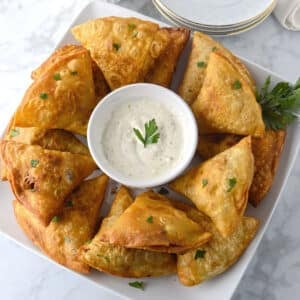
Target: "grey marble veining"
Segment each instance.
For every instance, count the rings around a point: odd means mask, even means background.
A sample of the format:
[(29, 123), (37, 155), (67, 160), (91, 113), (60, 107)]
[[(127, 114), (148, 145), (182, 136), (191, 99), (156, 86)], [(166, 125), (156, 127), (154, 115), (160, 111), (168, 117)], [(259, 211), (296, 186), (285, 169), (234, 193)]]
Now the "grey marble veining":
[[(51, 51), (77, 13), (90, 1), (86, 0), (73, 0), (69, 1), (53, 0), (0, 0), (0, 74), (1, 84), (0, 115), (0, 124), (2, 128), (22, 96), (24, 89), (28, 85), (30, 73)], [(300, 207), (299, 202), (300, 158), (298, 157), (281, 200), (275, 212), (272, 220), (255, 256), (234, 295), (232, 300), (251, 300), (256, 299), (273, 300), (295, 300), (300, 298)], [(87, 299), (91, 300), (106, 299), (106, 294), (97, 287), (73, 274), (60, 269), (3, 237), (0, 235), (0, 276), (1, 298), (7, 300), (14, 299)], [(272, 16), (255, 29), (237, 36), (219, 38), (222, 42), (236, 53), (270, 69), (291, 81), (295, 81), (300, 74), (300, 32), (292, 32), (284, 30)], [(149, 0), (116, 0), (109, 1), (164, 21)]]

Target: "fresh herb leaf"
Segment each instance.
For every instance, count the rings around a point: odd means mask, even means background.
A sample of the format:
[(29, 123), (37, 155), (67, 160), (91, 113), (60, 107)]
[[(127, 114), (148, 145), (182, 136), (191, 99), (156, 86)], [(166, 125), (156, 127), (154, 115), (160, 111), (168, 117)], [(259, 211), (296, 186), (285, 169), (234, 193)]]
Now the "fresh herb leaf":
[(144, 290), (144, 282), (142, 281), (134, 281), (136, 282), (131, 282), (127, 283), (129, 284), (129, 286), (139, 289)]
[(208, 183), (208, 179), (204, 178), (206, 179), (202, 179), (202, 188), (204, 188)]
[(134, 30), (136, 28), (136, 24), (132, 23), (129, 23), (128, 26), (129, 30)]
[(197, 61), (197, 65), (199, 68), (203, 68), (206, 67), (206, 63), (203, 61), (199, 61), (198, 63)]
[(30, 166), (34, 168), (37, 167), (38, 163), (39, 165), (39, 160), (32, 159), (30, 163), (32, 165)]
[(97, 254), (97, 257), (99, 257), (103, 259), (104, 258), (108, 264), (110, 261), (109, 257), (105, 255)]
[(56, 73), (53, 75), (53, 79), (56, 81), (57, 81), (61, 80), (61, 76), (60, 73)]
[(64, 240), (65, 242), (70, 243), (72, 241), (70, 237), (66, 236), (65, 235)]
[(270, 76), (267, 77), (263, 86), (256, 96), (258, 101), (262, 107), (262, 111), (264, 122), (267, 128), (274, 130), (284, 129), (292, 122), (299, 117), (297, 113), (300, 108), (300, 77), (294, 85), (287, 82), (280, 82), (275, 85), (272, 89), (270, 88), (271, 80)]
[(60, 218), (59, 216), (55, 216), (52, 218), (52, 222), (57, 223), (59, 222)]
[(87, 240), (85, 244), (90, 244), (92, 241), (92, 239), (88, 239), (90, 240)]
[(153, 216), (149, 216), (146, 220), (147, 222), (152, 224), (153, 222)]
[(113, 47), (116, 51), (120, 51), (119, 50), (121, 46), (119, 44), (115, 43), (113, 43)]
[(78, 71), (70, 71), (70, 73), (73, 77), (74, 76), (78, 74)]
[(44, 100), (47, 99), (48, 99), (48, 94), (46, 93), (40, 93), (39, 97)]
[(241, 82), (239, 80), (235, 80), (232, 86), (233, 89), (236, 90), (241, 88), (242, 86)]
[(236, 178), (229, 178), (228, 180), (228, 184), (229, 186), (227, 190), (227, 192), (229, 192), (233, 189), (237, 182)]
[(160, 133), (156, 131), (158, 131), (158, 128), (155, 119), (153, 119), (144, 124), (145, 130), (145, 137), (143, 137), (142, 133), (138, 130), (140, 129), (133, 128), (133, 130), (138, 139), (143, 143), (144, 147), (148, 146), (146, 145), (157, 143), (160, 137)]
[(19, 135), (20, 133), (19, 129), (17, 128), (12, 128), (10, 131), (10, 137), (14, 137)]
[(159, 194), (166, 195), (169, 193), (168, 189), (164, 188), (166, 187), (161, 187), (158, 191)]
[(206, 251), (204, 250), (198, 249), (195, 254), (195, 255), (194, 259), (203, 258), (204, 258)]
[(212, 50), (213, 52), (217, 50), (217, 47), (213, 47)]
[(137, 38), (138, 32), (138, 31), (134, 31), (133, 34), (134, 39), (136, 36)]

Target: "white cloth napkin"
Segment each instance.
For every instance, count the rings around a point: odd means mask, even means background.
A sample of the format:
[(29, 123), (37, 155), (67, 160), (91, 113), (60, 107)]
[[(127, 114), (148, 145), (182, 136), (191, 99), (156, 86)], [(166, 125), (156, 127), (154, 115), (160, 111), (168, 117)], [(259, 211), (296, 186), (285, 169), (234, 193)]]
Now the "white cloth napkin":
[(278, 0), (278, 2), (275, 8), (273, 13), (277, 19), (281, 24), (283, 26), (287, 29), (296, 31), (300, 29), (300, 0)]

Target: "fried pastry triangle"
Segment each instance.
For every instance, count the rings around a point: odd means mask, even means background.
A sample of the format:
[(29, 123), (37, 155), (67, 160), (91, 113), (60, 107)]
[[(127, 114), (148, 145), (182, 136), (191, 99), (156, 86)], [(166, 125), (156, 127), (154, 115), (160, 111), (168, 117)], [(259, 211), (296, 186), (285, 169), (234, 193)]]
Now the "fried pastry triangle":
[(248, 84), (254, 93), (255, 89), (255, 85), (254, 81), (246, 67), (242, 64), (240, 60), (235, 56), (227, 49), (215, 40), (208, 36), (200, 32), (194, 32), (193, 37), (192, 43), (192, 47), (183, 79), (178, 91), (181, 97), (185, 100), (191, 105), (196, 99), (202, 87), (204, 80), (209, 57), (212, 52), (218, 52), (229, 60), (231, 64), (235, 66), (240, 75), (247, 84)]
[[(254, 175), (249, 194), (249, 202), (256, 207), (264, 198), (270, 189), (272, 185), (279, 161), (282, 150), (284, 145), (286, 133), (284, 130), (266, 130), (263, 136), (258, 138), (252, 138), (252, 150), (254, 157)], [(199, 137), (198, 152), (202, 158), (207, 159), (229, 148), (238, 142), (242, 138), (241, 136), (226, 134), (218, 134), (216, 135), (203, 135)]]
[(36, 79), (28, 89), (14, 116), (14, 126), (23, 127), (58, 128), (67, 130), (86, 135), (87, 124), (91, 113), (97, 103), (95, 95), (95, 89), (93, 80), (92, 63), (88, 50), (81, 46), (69, 45), (57, 51), (38, 69), (32, 75)]
[(177, 266), (178, 277), (181, 283), (188, 286), (196, 285), (202, 282), (226, 271), (230, 266), (236, 262), (246, 249), (254, 237), (258, 229), (259, 223), (255, 218), (249, 217), (242, 217), (235, 230), (231, 235), (225, 238), (221, 235), (209, 218), (205, 216), (198, 211), (190, 210), (188, 214), (193, 220), (199, 224), (206, 230), (212, 233), (212, 239), (198, 249), (189, 251), (181, 255), (178, 255)]
[[(36, 127), (27, 127), (23, 128), (19, 127), (14, 127), (9, 129), (4, 138), (5, 140), (9, 140), (30, 145), (38, 145), (46, 149), (51, 150), (55, 150), (80, 154), (89, 155), (89, 151), (87, 147), (76, 138), (72, 133), (59, 129), (44, 129)], [(5, 167), (3, 162), (1, 160), (1, 180), (6, 180), (6, 172)]]
[(136, 248), (160, 252), (177, 253), (181, 253), (188, 250), (196, 248), (208, 241), (211, 235), (207, 232), (203, 231), (197, 224), (187, 217), (183, 211), (175, 208), (170, 200), (163, 196), (152, 192), (145, 192), (137, 197), (132, 205), (126, 209), (124, 213), (117, 219), (110, 229), (101, 235), (101, 240), (105, 242), (130, 248)]
[(145, 78), (145, 82), (153, 83), (167, 87), (169, 87), (171, 83), (173, 74), (175, 70), (177, 62), (182, 51), (189, 37), (190, 31), (184, 28), (166, 28), (171, 38), (166, 50), (163, 54), (158, 57), (153, 67), (148, 73)]
[(212, 52), (210, 56), (203, 85), (199, 95), (192, 105), (193, 110), (198, 122), (200, 134), (215, 133), (229, 133), (243, 135), (261, 136), (264, 132), (264, 126), (261, 109), (255, 98), (255, 94), (237, 70), (228, 59), (218, 53)]
[(75, 38), (83, 44), (86, 48), (90, 50), (91, 55), (102, 71), (107, 82), (112, 90), (127, 84), (144, 81), (144, 78), (154, 64), (156, 59), (165, 51), (170, 39), (168, 30), (159, 28), (157, 24), (135, 18), (107, 17), (88, 21), (72, 28), (72, 32)]
[(61, 214), (54, 217), (48, 226), (43, 225), (38, 218), (27, 209), (19, 202), (15, 200), (13, 204), (15, 215), (19, 224), (29, 238), (47, 255), (59, 263), (78, 272), (84, 273), (88, 273), (89, 269), (88, 265), (78, 259), (79, 248), (93, 237), (94, 232), (98, 217), (99, 210), (103, 201), (108, 180), (106, 174), (93, 179), (85, 181), (69, 196), (66, 202)]
[(7, 176), (17, 200), (21, 202), (24, 206), (35, 214), (44, 224), (48, 224), (53, 217), (61, 211), (65, 199), (77, 185), (97, 167), (90, 156), (52, 150), (46, 150), (36, 145), (29, 145), (13, 142), (15, 141), (1, 141), (1, 155), (7, 170)]
[(251, 149), (251, 138), (247, 137), (236, 145), (208, 160), (196, 167), (190, 170), (185, 174), (173, 181), (170, 185), (174, 190), (184, 195), (191, 200), (197, 207), (201, 211), (210, 217), (221, 234), (225, 237), (229, 236), (235, 229), (243, 214), (247, 204), (249, 189), (252, 181), (254, 169), (254, 161)]
[(91, 243), (87, 244), (82, 247), (81, 260), (95, 269), (115, 275), (126, 277), (136, 277), (159, 276), (174, 273), (176, 272), (176, 256), (173, 254), (153, 252), (139, 249), (131, 249), (116, 245), (112, 245), (101, 241), (100, 239), (102, 234), (105, 234), (120, 216), (133, 202), (128, 190), (124, 187), (121, 187), (118, 192), (112, 204), (112, 206), (108, 215), (103, 221), (99, 231), (93, 239)]

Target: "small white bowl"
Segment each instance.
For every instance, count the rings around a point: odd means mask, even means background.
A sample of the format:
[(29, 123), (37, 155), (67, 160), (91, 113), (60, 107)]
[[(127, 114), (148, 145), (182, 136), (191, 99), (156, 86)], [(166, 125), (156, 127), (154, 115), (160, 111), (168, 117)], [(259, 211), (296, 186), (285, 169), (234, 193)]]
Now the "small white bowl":
[[(194, 156), (197, 145), (198, 137), (197, 124), (193, 114), (190, 108), (182, 98), (172, 91), (166, 88), (157, 85), (145, 83), (138, 83), (136, 84), (128, 85), (120, 88), (112, 92), (102, 99), (95, 108), (91, 115), (88, 126), (87, 135), (88, 146), (91, 154), (96, 163), (103, 172), (116, 181), (130, 187), (142, 188), (158, 186), (166, 183), (172, 180), (185, 170)], [(170, 172), (148, 179), (130, 177), (123, 174), (118, 170), (106, 159), (101, 141), (101, 138), (114, 110), (120, 105), (126, 102), (130, 102), (133, 97), (151, 98), (151, 101), (158, 101), (166, 107), (172, 107), (172, 111), (176, 114), (182, 125), (183, 129), (183, 153), (182, 157), (174, 167), (170, 169)]]

